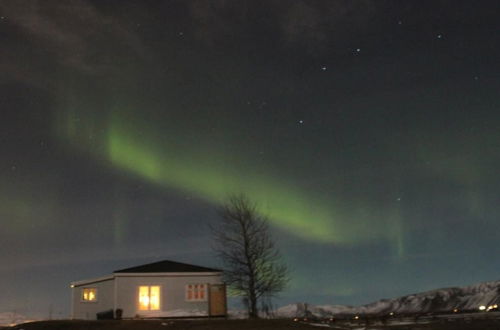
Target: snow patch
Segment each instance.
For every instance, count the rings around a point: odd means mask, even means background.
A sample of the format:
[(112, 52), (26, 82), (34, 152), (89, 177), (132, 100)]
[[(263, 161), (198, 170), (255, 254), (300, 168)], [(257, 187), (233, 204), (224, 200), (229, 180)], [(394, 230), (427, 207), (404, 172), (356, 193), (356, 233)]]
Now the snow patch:
[(0, 326), (13, 326), (22, 323), (37, 321), (36, 319), (29, 318), (21, 314), (20, 314), (13, 312), (0, 312)]

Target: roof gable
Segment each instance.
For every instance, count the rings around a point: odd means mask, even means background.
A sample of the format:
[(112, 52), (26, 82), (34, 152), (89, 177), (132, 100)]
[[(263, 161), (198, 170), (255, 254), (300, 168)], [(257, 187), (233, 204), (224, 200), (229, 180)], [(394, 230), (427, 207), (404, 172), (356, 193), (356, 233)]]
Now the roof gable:
[(188, 264), (167, 260), (157, 262), (138, 266), (119, 270), (114, 271), (114, 273), (166, 273), (173, 272), (177, 273), (182, 272), (220, 272), (221, 270), (217, 269)]

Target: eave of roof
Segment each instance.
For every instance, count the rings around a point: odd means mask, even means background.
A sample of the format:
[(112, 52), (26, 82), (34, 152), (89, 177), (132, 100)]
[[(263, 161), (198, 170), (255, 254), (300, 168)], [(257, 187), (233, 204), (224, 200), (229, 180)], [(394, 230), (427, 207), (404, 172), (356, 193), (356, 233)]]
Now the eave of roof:
[(221, 270), (217, 269), (194, 265), (183, 263), (168, 260), (164, 260), (158, 262), (146, 264), (129, 268), (114, 271), (114, 274), (133, 273), (207, 273), (222, 272)]
[(106, 276), (95, 278), (85, 280), (75, 281), (70, 283), (71, 287), (77, 287), (90, 284), (106, 281), (115, 279), (114, 278), (114, 275), (108, 275)]

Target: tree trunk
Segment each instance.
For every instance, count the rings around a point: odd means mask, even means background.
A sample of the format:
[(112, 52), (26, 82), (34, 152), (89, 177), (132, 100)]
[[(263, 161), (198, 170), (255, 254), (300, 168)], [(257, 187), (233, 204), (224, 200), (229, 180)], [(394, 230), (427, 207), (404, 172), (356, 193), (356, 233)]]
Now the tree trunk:
[(249, 305), (250, 309), (249, 314), (249, 318), (256, 319), (254, 318), (258, 318), (257, 299), (254, 293), (253, 292), (250, 294), (249, 301)]

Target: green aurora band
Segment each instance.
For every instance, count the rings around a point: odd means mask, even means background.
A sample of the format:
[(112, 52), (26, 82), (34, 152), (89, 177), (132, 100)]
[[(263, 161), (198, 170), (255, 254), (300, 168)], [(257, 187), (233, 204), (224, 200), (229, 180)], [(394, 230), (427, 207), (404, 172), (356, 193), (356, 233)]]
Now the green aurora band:
[[(151, 183), (197, 196), (211, 203), (218, 205), (224, 202), (230, 194), (243, 193), (256, 203), (264, 215), (268, 217), (273, 225), (303, 239), (324, 243), (347, 245), (357, 245), (373, 241), (386, 240), (393, 246), (397, 257), (403, 257), (404, 251), (402, 222), (398, 210), (376, 215), (370, 207), (362, 207), (362, 203), (349, 203), (349, 208), (335, 201), (335, 196), (323, 196), (302, 190), (293, 184), (293, 180), (284, 180), (270, 174), (274, 171), (260, 168), (252, 161), (238, 155), (228, 155), (208, 146), (179, 144), (177, 139), (165, 139), (163, 134), (158, 134), (159, 129), (151, 129), (151, 124), (142, 121), (132, 114), (127, 116), (116, 111), (110, 117), (104, 134), (98, 138), (97, 147), (95, 135), (89, 147), (88, 135), (94, 134), (98, 121), (88, 115), (84, 124), (82, 119), (75, 127), (75, 118), (64, 118), (63, 123), (59, 121), (59, 132), (73, 146), (94, 154), (98, 158), (101, 152), (118, 169), (131, 173)], [(65, 116), (75, 116), (74, 111), (67, 111)]]

